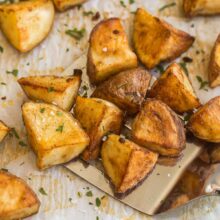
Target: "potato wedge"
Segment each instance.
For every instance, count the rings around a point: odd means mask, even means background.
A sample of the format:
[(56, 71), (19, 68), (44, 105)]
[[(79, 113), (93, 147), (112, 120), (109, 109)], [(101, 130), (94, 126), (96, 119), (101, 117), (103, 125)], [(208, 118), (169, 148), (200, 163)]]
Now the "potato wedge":
[(92, 83), (98, 83), (104, 80), (110, 76), (119, 72), (128, 69), (137, 67), (137, 58), (135, 54), (131, 49), (128, 43), (127, 37), (124, 29), (119, 18), (110, 18), (102, 21), (96, 25), (91, 33), (89, 43), (90, 43), (88, 52), (87, 71), (88, 74)]
[(0, 123), (0, 141), (1, 143), (6, 136), (10, 130), (10, 128), (8, 128), (1, 120)]
[(35, 152), (37, 156), (37, 165), (39, 169), (43, 169), (48, 168), (55, 165), (67, 162), (76, 157), (89, 145), (89, 138), (82, 128), (77, 120), (73, 118), (71, 114), (53, 105), (42, 103), (26, 102), (22, 107), (22, 112), (23, 118), (27, 132), (29, 142)]
[(169, 24), (162, 20), (149, 14), (148, 12), (141, 8), (139, 8), (136, 12), (134, 20), (134, 24), (133, 39), (135, 50), (139, 59), (148, 69), (151, 69), (163, 61), (169, 61), (173, 60), (178, 57), (187, 50), (190, 48), (194, 41), (194, 37), (190, 36), (189, 34), (175, 28)]
[(88, 0), (53, 0), (55, 6), (57, 10), (61, 12), (66, 10), (70, 8), (81, 4), (87, 1)]
[(167, 104), (169, 107), (178, 113), (182, 113), (193, 110), (194, 108), (198, 108), (200, 105), (199, 99), (197, 97), (192, 87), (191, 83), (181, 67), (177, 64), (173, 62), (166, 70), (153, 85), (151, 89), (147, 95), (151, 98), (155, 98), (160, 100)]
[(0, 171), (0, 219), (3, 220), (9, 220), (22, 219), (38, 212), (40, 206), (40, 202), (37, 197), (36, 195), (28, 185), (21, 179), (9, 173), (4, 171)]
[(186, 16), (190, 17), (198, 15), (210, 15), (219, 14), (220, 12), (220, 1), (218, 0), (184, 0), (183, 3), (183, 8)]
[(185, 146), (185, 134), (183, 124), (179, 117), (164, 103), (158, 100), (153, 99), (149, 99), (145, 102), (144, 102), (141, 110), (136, 117), (132, 125), (132, 130), (131, 132), (133, 141), (140, 145), (145, 147), (153, 151), (157, 152), (161, 155), (175, 157), (179, 155)]
[(90, 144), (88, 148), (82, 153), (82, 158), (87, 161), (96, 159), (99, 155), (102, 138), (104, 136), (110, 132), (119, 133), (122, 123), (123, 117), (123, 113), (118, 107), (111, 103), (107, 101), (99, 99), (93, 98), (85, 98), (78, 96), (76, 102), (75, 108), (74, 110), (76, 119), (80, 122), (82, 126), (90, 137)]
[(32, 100), (36, 101), (39, 100), (49, 103), (52, 103), (57, 105), (61, 108), (65, 110), (70, 111), (74, 103), (77, 96), (78, 92), (81, 82), (81, 78), (80, 74), (75, 76), (67, 76), (63, 77), (53, 76), (33, 76), (23, 77), (18, 80), (18, 82), (27, 96)]
[(215, 87), (220, 85), (220, 35), (218, 35), (218, 37), (215, 43), (213, 50), (212, 50), (210, 59), (208, 71), (209, 81), (210, 87), (214, 88)]
[(188, 122), (187, 126), (190, 131), (198, 138), (210, 142), (220, 143), (220, 116), (219, 118), (220, 110), (220, 96), (219, 96), (212, 99), (199, 109), (196, 113), (191, 116)]
[(107, 140), (103, 143), (101, 152), (102, 162), (107, 175), (109, 177), (115, 188), (115, 193), (123, 194), (129, 191), (137, 185), (141, 181), (148, 176), (153, 169), (156, 163), (158, 156), (159, 155), (155, 153), (143, 148), (128, 140), (124, 139), (117, 135), (112, 134), (108, 136)]
[(108, 80), (104, 82), (96, 88), (92, 96), (95, 97), (107, 100), (117, 105), (117, 106), (131, 114), (132, 114), (136, 113), (139, 109), (145, 97), (149, 84), (151, 77), (151, 75), (145, 69), (141, 68), (136, 68), (134, 69), (133, 69), (121, 72), (118, 74), (113, 76)]
[(28, 52), (39, 44), (48, 34), (53, 24), (54, 16), (54, 8), (53, 4), (51, 0), (33, 0), (29, 1), (22, 1), (18, 3), (8, 4), (4, 4), (0, 5), (0, 27), (5, 36), (14, 47), (21, 52)]

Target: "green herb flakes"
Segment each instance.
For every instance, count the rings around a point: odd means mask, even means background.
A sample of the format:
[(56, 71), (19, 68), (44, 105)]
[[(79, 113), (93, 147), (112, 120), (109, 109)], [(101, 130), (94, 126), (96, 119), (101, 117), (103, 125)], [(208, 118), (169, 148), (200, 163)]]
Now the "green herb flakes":
[(176, 6), (176, 4), (177, 3), (173, 2), (172, 3), (165, 5), (159, 9), (160, 12), (170, 7)]
[(25, 142), (21, 141), (19, 141), (19, 145), (23, 147), (27, 146), (27, 144)]
[(72, 29), (70, 29), (65, 31), (66, 34), (76, 39), (77, 40), (79, 40), (84, 37), (86, 31), (85, 28), (83, 28), (79, 30), (76, 28)]
[(96, 201), (96, 206), (99, 207), (100, 207), (101, 203), (101, 201), (97, 196)]
[(94, 15), (93, 11), (84, 11), (83, 14), (85, 16)]
[(204, 81), (201, 77), (197, 75), (196, 78), (200, 84), (200, 85), (199, 89), (202, 90), (202, 89), (206, 91), (208, 91), (207, 87), (209, 83), (207, 82), (209, 81)]
[(77, 192), (78, 197), (81, 198), (82, 197), (82, 193), (81, 192)]
[(120, 3), (122, 7), (126, 8), (126, 6), (123, 0), (120, 0)]
[(3, 85), (8, 85), (6, 83), (2, 82), (0, 84)]
[(163, 72), (165, 71), (163, 66), (159, 64), (159, 65), (156, 66), (157, 71), (161, 74), (165, 73)]
[(0, 47), (0, 53), (3, 53), (4, 51), (4, 49), (1, 45)]
[(10, 133), (9, 132), (10, 136), (15, 136), (18, 140), (20, 138), (18, 134), (15, 129), (16, 128), (11, 128)]
[(54, 88), (53, 87), (49, 87), (48, 90), (49, 93), (54, 91)]
[(131, 4), (135, 3), (135, 0), (129, 0), (129, 4)]
[(86, 196), (88, 197), (92, 197), (93, 195), (92, 191), (88, 191), (87, 193), (86, 191)]
[(58, 132), (62, 133), (64, 128), (64, 124), (63, 124), (59, 126), (58, 127), (56, 130)]
[(11, 71), (6, 71), (7, 74), (11, 74), (16, 77), (17, 77), (19, 72), (18, 69), (15, 69)]
[(39, 192), (43, 195), (48, 195), (42, 186), (40, 189), (39, 187)]
[(71, 196), (69, 199), (69, 202), (73, 201), (72, 200)]
[(182, 62), (178, 64), (182, 67), (182, 68), (187, 76), (189, 76), (189, 73), (186, 65), (188, 64), (184, 62)]
[(45, 108), (41, 108), (40, 111), (40, 113), (44, 113), (45, 112)]

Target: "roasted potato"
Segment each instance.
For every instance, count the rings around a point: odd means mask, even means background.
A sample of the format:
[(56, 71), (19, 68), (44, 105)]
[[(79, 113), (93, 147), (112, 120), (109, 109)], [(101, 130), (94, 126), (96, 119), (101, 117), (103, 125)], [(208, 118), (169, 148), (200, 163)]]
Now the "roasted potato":
[(22, 219), (38, 212), (40, 206), (40, 202), (37, 197), (36, 195), (28, 185), (21, 179), (9, 173), (4, 171), (0, 171), (0, 219), (3, 220), (9, 220)]
[(33, 0), (29, 1), (22, 1), (17, 3), (9, 4), (4, 4), (0, 5), (0, 27), (2, 31), (11, 44), (18, 50), (22, 52), (26, 52), (29, 51), (39, 44), (48, 34), (53, 24), (54, 16), (54, 8), (53, 4), (51, 0)]
[(85, 132), (84, 132), (79, 123), (70, 113), (66, 112), (59, 108), (53, 105), (42, 103), (26, 102), (22, 107), (22, 112), (23, 118), (27, 132), (29, 142), (35, 152), (37, 156), (37, 165), (39, 169), (43, 169), (48, 168), (55, 165), (67, 162), (76, 157), (89, 145), (89, 138)]
[(182, 205), (183, 205), (189, 201), (191, 199), (185, 194), (181, 194), (176, 197), (175, 198), (172, 202), (170, 206), (170, 209), (176, 208)]
[(209, 81), (210, 87), (214, 88), (215, 87), (220, 85), (220, 35), (219, 35), (216, 41), (213, 49), (211, 53), (211, 57), (210, 59), (208, 71), (209, 71)]
[(61, 12), (66, 10), (77, 5), (84, 3), (84, 2), (88, 0), (53, 0), (55, 6), (57, 10)]
[(1, 120), (0, 123), (0, 142), (3, 140), (10, 130)]
[(26, 94), (30, 99), (35, 101), (40, 100), (48, 103), (52, 103), (57, 105), (61, 108), (68, 111), (71, 110), (72, 107), (75, 101), (81, 82), (81, 78), (80, 74), (75, 76), (67, 76), (63, 77), (51, 76), (33, 76), (23, 77), (18, 80), (18, 82)]
[(112, 134), (108, 136), (107, 140), (103, 143), (101, 151), (102, 162), (106, 173), (108, 177), (109, 177), (115, 188), (115, 192), (119, 194), (123, 194), (127, 192), (133, 188), (148, 175), (153, 169), (156, 163), (158, 156), (159, 155), (146, 149), (140, 147), (134, 143), (128, 140), (124, 139), (117, 135)]
[(183, 3), (183, 8), (186, 16), (190, 17), (198, 15), (208, 15), (219, 14), (220, 12), (220, 1), (218, 0), (184, 0)]
[(138, 57), (143, 64), (149, 69), (151, 69), (163, 61), (170, 61), (180, 56), (184, 52), (192, 45), (194, 41), (194, 37), (190, 36), (189, 34), (175, 28), (169, 24), (162, 20), (149, 14), (148, 12), (141, 8), (139, 8), (136, 12), (134, 20), (133, 40), (135, 49)]
[(203, 106), (195, 113), (189, 119), (187, 127), (196, 137), (204, 140), (210, 142), (220, 143), (220, 116), (219, 118), (220, 110), (220, 96), (219, 96), (212, 99)]
[(87, 65), (87, 72), (89, 76), (92, 83), (98, 83), (104, 80), (110, 76), (119, 72), (128, 69), (137, 67), (137, 58), (135, 54), (131, 49), (128, 43), (127, 37), (123, 27), (119, 18), (109, 18), (111, 19), (104, 20), (95, 26), (90, 36), (89, 45)]
[(119, 133), (122, 123), (123, 117), (123, 113), (118, 107), (111, 103), (107, 101), (99, 99), (93, 98), (85, 98), (78, 96), (76, 102), (75, 108), (74, 110), (76, 119), (80, 122), (82, 126), (90, 137), (90, 144), (88, 148), (82, 153), (82, 158), (87, 161), (95, 159), (99, 156), (101, 142), (103, 137), (110, 132)]
[(195, 93), (190, 82), (183, 69), (178, 64), (174, 63), (167, 68), (167, 69), (159, 78), (153, 85), (149, 93), (148, 94), (149, 97), (158, 99), (164, 102), (165, 103), (172, 109), (178, 113), (183, 113), (194, 109), (200, 106), (200, 104), (199, 100), (195, 94)]
[(210, 162), (213, 163), (219, 163), (220, 161), (220, 145), (219, 144), (214, 146), (213, 146), (211, 150), (209, 152), (210, 158)]
[(153, 151), (157, 152), (161, 155), (166, 156), (176, 157), (181, 153), (185, 146), (185, 134), (183, 124), (180, 118), (176, 114), (176, 113), (169, 108), (166, 104), (158, 100), (153, 99), (149, 99), (144, 102), (141, 110), (136, 117), (132, 125), (132, 130), (131, 132), (133, 141), (140, 145), (145, 147)]
[(139, 110), (140, 106), (144, 99), (148, 88), (151, 77), (151, 76), (147, 71), (142, 68), (136, 68), (134, 69), (133, 69), (121, 72), (118, 74), (113, 76), (108, 80), (104, 82), (96, 88), (92, 96), (95, 97), (107, 100), (117, 105), (117, 106), (131, 114), (135, 113)]

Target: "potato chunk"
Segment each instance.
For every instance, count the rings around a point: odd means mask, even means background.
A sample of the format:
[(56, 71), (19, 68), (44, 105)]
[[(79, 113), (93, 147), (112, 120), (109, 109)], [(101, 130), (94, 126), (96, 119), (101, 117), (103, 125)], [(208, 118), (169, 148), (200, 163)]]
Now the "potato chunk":
[(89, 138), (83, 130), (77, 120), (73, 118), (71, 114), (62, 110), (59, 108), (53, 105), (42, 103), (26, 102), (22, 107), (22, 113), (25, 125), (27, 130), (28, 138), (30, 144), (35, 152), (37, 156), (37, 165), (39, 169), (43, 169), (59, 164), (67, 162), (76, 157), (84, 150), (89, 143)]
[(220, 85), (220, 35), (219, 35), (216, 41), (213, 49), (211, 53), (211, 57), (210, 59), (208, 71), (209, 71), (209, 82), (211, 87), (213, 88)]
[(219, 96), (212, 99), (203, 106), (194, 114), (190, 117), (187, 127), (195, 136), (201, 139), (205, 140), (209, 142), (213, 142), (220, 143), (220, 116), (219, 118), (220, 110), (220, 96)]
[(121, 72), (117, 75), (113, 76), (108, 80), (104, 82), (96, 88), (92, 96), (107, 100), (117, 105), (117, 106), (131, 114), (135, 113), (139, 110), (140, 106), (144, 99), (148, 88), (151, 77), (151, 76), (147, 71), (142, 68), (137, 68), (133, 69)]
[(24, 77), (19, 79), (18, 82), (26, 94), (30, 99), (35, 101), (40, 100), (45, 102), (50, 103), (56, 104), (63, 109), (69, 111), (72, 107), (75, 101), (81, 82), (81, 76), (77, 75), (75, 76), (67, 76), (63, 77), (51, 76), (32, 76)]
[(77, 5), (79, 5), (85, 2), (87, 0), (53, 0), (55, 6), (57, 10), (61, 12), (66, 10)]
[(192, 45), (194, 41), (194, 37), (193, 37), (186, 33), (182, 31), (175, 28), (169, 24), (162, 20), (149, 14), (148, 12), (141, 8), (136, 11), (134, 22), (134, 27), (133, 36), (134, 46), (137, 54), (142, 63), (149, 69), (154, 67), (163, 61), (170, 61), (176, 58), (186, 51)]
[(218, 0), (184, 0), (183, 3), (183, 8), (186, 16), (190, 17), (198, 15), (208, 15), (219, 14), (220, 12), (220, 1)]
[(26, 52), (29, 51), (39, 44), (48, 34), (52, 26), (54, 18), (54, 7), (52, 1), (48, 0), (33, 0), (29, 1), (22, 1), (18, 3), (8, 4), (4, 4), (0, 5), (0, 26), (2, 31), (11, 44), (18, 50), (22, 52)]
[(113, 135), (113, 134), (108, 136), (107, 140), (103, 143), (101, 153), (102, 161), (105, 171), (107, 175), (111, 180), (115, 188), (115, 192), (121, 194), (127, 192), (133, 188), (148, 175), (153, 169), (156, 163), (158, 156), (159, 155), (155, 153), (143, 148), (128, 140), (124, 139), (117, 135)]
[(9, 172), (0, 171), (0, 219), (3, 220), (7, 220), (22, 219), (38, 212), (40, 206), (40, 202), (37, 197), (36, 195), (28, 185), (21, 179), (15, 176), (8, 173)]
[(170, 108), (179, 113), (183, 113), (194, 109), (200, 106), (200, 103), (192, 87), (191, 83), (181, 67), (177, 64), (175, 63), (170, 65), (167, 69), (153, 85), (149, 93), (149, 97), (158, 99), (162, 101), (167, 104)]
[(10, 129), (1, 121), (0, 122), (0, 142), (3, 140), (8, 133)]
[(87, 71), (90, 78), (91, 82), (98, 83), (104, 80), (110, 76), (114, 74), (127, 69), (137, 67), (137, 58), (135, 54), (129, 46), (126, 34), (119, 18), (109, 18), (111, 19), (104, 20), (95, 26), (90, 36), (90, 44), (88, 52)]
[(90, 144), (88, 148), (84, 151), (82, 155), (83, 159), (87, 161), (95, 159), (99, 156), (101, 142), (103, 136), (110, 132), (119, 133), (122, 123), (123, 117), (123, 113), (118, 107), (111, 103), (107, 101), (99, 99), (93, 98), (85, 98), (78, 96), (76, 101), (76, 105), (74, 110), (76, 119), (80, 122), (82, 126), (90, 137)]
[(143, 105), (141, 110), (136, 117), (133, 123), (132, 128), (132, 137), (134, 141), (140, 145), (145, 147), (158, 153), (164, 156), (170, 156), (174, 157), (179, 155), (185, 146), (185, 136), (183, 124), (180, 118), (164, 103), (158, 100), (148, 99)]

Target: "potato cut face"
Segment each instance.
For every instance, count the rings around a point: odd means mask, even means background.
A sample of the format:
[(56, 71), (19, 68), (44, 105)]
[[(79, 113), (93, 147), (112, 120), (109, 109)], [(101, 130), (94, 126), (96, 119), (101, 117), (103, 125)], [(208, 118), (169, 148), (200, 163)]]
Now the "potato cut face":
[(187, 126), (190, 131), (198, 138), (210, 142), (220, 143), (220, 116), (219, 118), (220, 110), (220, 96), (219, 96), (212, 99), (199, 109), (196, 113), (192, 115), (189, 121)]
[(159, 78), (153, 85), (149, 93), (148, 94), (150, 98), (155, 98), (160, 100), (167, 104), (173, 110), (178, 113), (183, 113), (195, 109), (193, 108), (198, 108), (200, 105), (199, 99), (197, 97), (192, 87), (191, 83), (181, 67), (178, 64), (174, 63), (169, 66), (165, 72)]
[(72, 115), (53, 105), (42, 103), (26, 102), (22, 107), (22, 112), (23, 118), (28, 135), (29, 142), (35, 152), (37, 156), (37, 164), (40, 169), (44, 169), (52, 166), (58, 164), (64, 163), (76, 157), (88, 146), (89, 142), (89, 138), (82, 128), (78, 121), (74, 119)]
[(133, 69), (121, 72), (118, 74), (111, 77), (96, 88), (92, 96), (107, 100), (117, 105), (117, 106), (131, 114), (137, 113), (145, 97), (149, 84), (151, 77), (151, 75), (145, 69), (141, 68), (136, 68), (134, 69)]
[(54, 18), (54, 7), (52, 1), (48, 0), (38, 0), (34, 1), (33, 0), (29, 1), (23, 1), (18, 3), (8, 4), (4, 4), (0, 6), (0, 26), (2, 31), (11, 44), (18, 50), (22, 52), (26, 52), (29, 51), (39, 44), (48, 34), (52, 26)]
[(149, 69), (154, 67), (163, 61), (170, 61), (178, 57), (184, 52), (193, 44), (194, 38), (188, 34), (182, 31), (175, 28), (169, 24), (162, 20), (149, 14), (148, 12), (141, 8), (139, 8), (136, 12), (134, 20), (134, 24), (133, 39), (135, 49), (138, 57), (143, 64)]
[(103, 143), (101, 153), (102, 161), (105, 171), (107, 175), (110, 179), (115, 188), (115, 192), (121, 194), (127, 192), (133, 188), (148, 175), (153, 169), (156, 163), (158, 156), (157, 154), (140, 147), (134, 143), (128, 140), (126, 140), (117, 135), (112, 134), (108, 136), (107, 140)]
[(111, 18), (106, 20), (105, 20), (96, 25), (91, 33), (90, 38), (90, 44), (88, 53), (87, 70), (88, 74), (92, 83), (98, 83), (104, 80), (110, 76), (119, 72), (128, 69), (137, 67), (137, 58), (135, 54), (131, 49), (128, 43), (127, 37), (123, 27), (119, 18)]
[(157, 152), (161, 155), (174, 157), (179, 155), (185, 146), (185, 134), (183, 124), (179, 117), (164, 103), (158, 100), (152, 99), (148, 99), (143, 105), (141, 110), (138, 114), (134, 120), (132, 127), (132, 137), (134, 141), (140, 145), (145, 147), (153, 151)]
[(220, 35), (219, 35), (216, 41), (213, 49), (211, 53), (211, 56), (209, 64), (209, 82), (211, 87), (213, 88), (220, 85)]
[(2, 141), (8, 133), (10, 130), (1, 120), (0, 123), (0, 144)]
[(18, 82), (24, 91), (27, 96), (32, 100), (36, 101), (38, 100), (43, 101), (48, 103), (52, 103), (57, 105), (61, 108), (68, 111), (71, 110), (72, 107), (75, 101), (81, 82), (81, 76), (77, 75), (78, 76), (67, 76), (63, 77), (51, 76), (32, 76), (24, 77), (19, 79)]
[(85, 161), (96, 159), (99, 155), (102, 138), (104, 136), (110, 132), (119, 133), (122, 123), (123, 117), (123, 113), (118, 107), (111, 103), (107, 101), (99, 99), (93, 98), (85, 98), (78, 96), (76, 101), (76, 105), (74, 110), (76, 119), (80, 122), (82, 126), (90, 137), (90, 144), (88, 148), (84, 151), (82, 156)]
[(53, 0), (55, 6), (58, 11), (62, 11), (61, 12), (66, 10), (70, 8), (83, 3), (87, 1), (88, 0)]
[(8, 173), (9, 172), (0, 171), (0, 219), (3, 220), (7, 220), (22, 219), (26, 217), (34, 214), (38, 212), (40, 206), (40, 202), (38, 199), (36, 195), (28, 185), (21, 179), (15, 176)]

